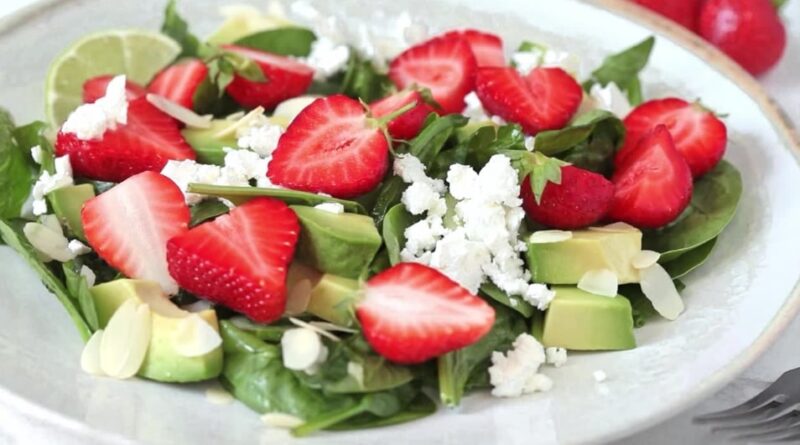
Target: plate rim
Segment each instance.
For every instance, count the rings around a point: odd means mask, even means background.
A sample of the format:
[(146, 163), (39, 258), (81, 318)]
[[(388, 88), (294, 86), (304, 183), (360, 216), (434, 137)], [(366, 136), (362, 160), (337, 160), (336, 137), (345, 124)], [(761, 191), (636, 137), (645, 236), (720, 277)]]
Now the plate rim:
[[(628, 0), (580, 0), (590, 6), (605, 10), (631, 22), (645, 27), (704, 60), (710, 69), (727, 78), (756, 103), (795, 160), (800, 166), (800, 132), (779, 104), (772, 98), (755, 78), (719, 50), (696, 34), (678, 24)], [(800, 276), (775, 316), (754, 341), (729, 363), (699, 383), (691, 394), (635, 424), (592, 438), (591, 442), (606, 442), (629, 437), (660, 423), (690, 408), (728, 384), (759, 358), (796, 317), (800, 310)], [(94, 429), (82, 422), (42, 406), (15, 393), (4, 387), (0, 387), (0, 408), (11, 407), (18, 415), (31, 416), (44, 422), (46, 426), (85, 439), (87, 434), (98, 440), (108, 443), (134, 443), (121, 434)], [(11, 33), (44, 11), (79, 3), (79, 0), (38, 0), (0, 19), (0, 36)]]

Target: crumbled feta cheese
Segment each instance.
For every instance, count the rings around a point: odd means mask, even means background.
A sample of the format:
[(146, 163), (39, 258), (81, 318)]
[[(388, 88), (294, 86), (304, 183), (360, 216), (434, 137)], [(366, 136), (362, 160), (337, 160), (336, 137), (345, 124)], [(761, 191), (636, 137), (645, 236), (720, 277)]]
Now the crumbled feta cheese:
[(528, 288), (523, 295), (523, 298), (530, 304), (535, 306), (541, 310), (545, 310), (555, 297), (555, 292), (549, 289), (545, 284), (533, 283)]
[(554, 383), (546, 376), (539, 373), (539, 368), (546, 360), (546, 355), (543, 346), (530, 334), (524, 333), (519, 335), (513, 344), (513, 348), (504, 354), (496, 351), (491, 354), (492, 365), (489, 369), (490, 381), (493, 386), (492, 395), (499, 397), (514, 397), (539, 391), (549, 391)]
[(621, 118), (626, 117), (630, 112), (632, 107), (627, 97), (614, 82), (610, 82), (603, 88), (600, 84), (596, 84), (591, 87), (589, 94), (596, 108), (608, 111)]
[(86, 254), (92, 251), (91, 249), (83, 243), (76, 239), (74, 239), (69, 241), (67, 248), (73, 255), (77, 256)]
[(552, 365), (557, 368), (562, 366), (566, 363), (567, 359), (567, 352), (565, 348), (555, 347), (549, 347), (545, 349), (546, 359), (546, 363)]
[(249, 185), (251, 179), (257, 179), (259, 186), (271, 186), (266, 176), (270, 159), (263, 158), (253, 151), (245, 150), (225, 149), (226, 153), (221, 173), (223, 181), (232, 184)]
[(187, 192), (189, 183), (214, 184), (220, 184), (221, 168), (214, 165), (199, 164), (191, 160), (185, 160), (181, 161), (169, 160), (161, 170), (161, 174), (171, 179), (180, 189), (184, 194), (187, 205), (193, 205), (203, 200), (203, 196)]
[(324, 80), (337, 73), (343, 70), (350, 58), (350, 48), (344, 44), (339, 44), (326, 37), (322, 36), (312, 43), (310, 55), (302, 60), (308, 65), (314, 69), (314, 77), (318, 80)]
[(449, 185), (449, 192), (456, 200), (462, 200), (474, 197), (479, 193), (479, 178), (477, 173), (471, 167), (454, 163), (450, 168), (447, 174), (447, 182)]
[(445, 214), (447, 209), (445, 200), (434, 189), (428, 182), (414, 182), (404, 191), (401, 200), (409, 212), (414, 215), (420, 215), (427, 212), (433, 216), (441, 216)]
[(80, 268), (79, 274), (85, 278), (87, 286), (90, 287), (94, 286), (96, 279), (96, 275), (94, 271), (86, 265), (82, 265), (81, 270)]
[(466, 105), (462, 113), (466, 117), (472, 122), (480, 122), (489, 121), (490, 118), (483, 106), (476, 92), (472, 91), (465, 96), (464, 99)]
[(605, 381), (606, 379), (607, 381), (607, 375), (605, 371), (601, 370), (598, 369), (593, 372), (593, 376), (596, 382), (600, 383)]
[(474, 294), (478, 291), (479, 286), (484, 280), (483, 265), (491, 262), (491, 255), (486, 246), (479, 242), (467, 239), (464, 229), (457, 229), (446, 234), (437, 243), (430, 257), (429, 265), (440, 271)]
[(436, 246), (436, 244), (446, 232), (443, 226), (443, 219), (440, 217), (433, 217), (420, 220), (406, 228), (404, 234), (406, 241), (404, 250), (406, 260), (411, 261), (415, 260), (426, 251), (432, 251)]
[(266, 117), (262, 115), (253, 119), (247, 125), (237, 128), (236, 133), (238, 147), (242, 149), (249, 149), (263, 157), (270, 157), (277, 147), (280, 138), (284, 131), (283, 127), (273, 123)]
[(69, 158), (69, 154), (55, 159), (54, 165), (55, 169), (55, 173), (51, 175), (48, 171), (43, 171), (35, 183), (32, 189), (33, 207), (33, 214), (38, 216), (47, 213), (47, 204), (45, 198), (47, 194), (57, 189), (68, 186), (73, 185), (73, 172)]
[(40, 164), (42, 163), (42, 149), (40, 145), (36, 145), (30, 148), (31, 156), (32, 158), (35, 163)]
[(105, 95), (93, 103), (83, 104), (71, 113), (62, 127), (63, 133), (74, 133), (78, 139), (85, 140), (100, 138), (106, 131), (115, 129), (118, 124), (127, 124), (128, 103), (126, 95), (126, 78), (123, 74), (113, 78), (107, 86)]
[(335, 214), (340, 214), (344, 213), (344, 206), (339, 203), (322, 203), (313, 207), (316, 209), (324, 211)]

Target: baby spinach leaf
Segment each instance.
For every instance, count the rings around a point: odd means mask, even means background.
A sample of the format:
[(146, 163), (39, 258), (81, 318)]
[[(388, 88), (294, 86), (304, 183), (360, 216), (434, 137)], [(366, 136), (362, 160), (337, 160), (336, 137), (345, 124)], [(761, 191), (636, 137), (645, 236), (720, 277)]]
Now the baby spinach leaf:
[[(55, 156), (53, 148), (45, 133), (49, 127), (45, 122), (39, 121), (35, 121), (23, 126), (17, 127), (14, 131), (14, 137), (20, 149), (25, 155), (27, 160), (29, 158), (31, 149), (35, 146), (41, 147), (41, 171), (55, 172), (55, 167), (54, 162)], [(29, 159), (32, 163), (32, 158)]]
[(176, 0), (169, 0), (165, 9), (161, 32), (170, 37), (180, 44), (182, 51), (177, 58), (188, 57), (196, 57), (200, 56), (202, 44), (198, 38), (190, 32), (188, 24), (180, 15), (177, 10), (177, 4)]
[(282, 200), (290, 205), (300, 205), (313, 206), (324, 203), (337, 203), (342, 204), (347, 212), (366, 214), (366, 210), (357, 202), (339, 199), (307, 192), (286, 189), (237, 186), (228, 186), (191, 183), (188, 188), (188, 192), (204, 195), (228, 199), (235, 204), (241, 204), (253, 198), (260, 197), (270, 197)]
[(716, 244), (717, 238), (714, 238), (709, 241), (684, 253), (672, 260), (662, 265), (673, 279), (681, 278), (702, 265), (707, 260)]
[(382, 225), (382, 234), (391, 266), (401, 262), (400, 253), (405, 244), (405, 230), (415, 222), (416, 218), (408, 212), (402, 204), (397, 204), (387, 212)]
[(370, 414), (364, 414), (353, 417), (344, 422), (334, 425), (328, 428), (330, 430), (350, 430), (374, 428), (395, 425), (412, 421), (431, 415), (436, 411), (436, 403), (421, 391), (403, 410), (389, 417), (381, 417)]
[(0, 236), (6, 244), (13, 249), (30, 264), (31, 268), (37, 273), (45, 286), (53, 293), (65, 309), (75, 325), (82, 339), (86, 341), (91, 337), (92, 330), (75, 305), (65, 285), (46, 264), (41, 261), (37, 253), (27, 240), (22, 232), (23, 221), (7, 221), (0, 218)]
[(467, 141), (467, 163), (475, 169), (480, 170), (489, 161), (492, 156), (507, 151), (525, 151), (525, 135), (519, 125), (513, 124), (496, 127), (494, 125), (482, 127), (475, 131)]
[(544, 131), (537, 135), (535, 141), (535, 149), (544, 154), (550, 156), (556, 155), (576, 147), (582, 144), (588, 144), (591, 138), (598, 130), (607, 126), (613, 130), (617, 146), (621, 145), (625, 134), (625, 129), (621, 120), (613, 114), (605, 110), (592, 110), (577, 117), (569, 126), (559, 130)]
[(673, 224), (657, 231), (647, 233), (643, 241), (645, 248), (660, 252), (662, 261), (667, 262), (690, 250), (708, 242), (719, 235), (732, 219), (736, 211), (742, 193), (742, 184), (740, 172), (729, 162), (722, 160), (713, 170), (695, 182), (691, 202), (684, 214)]
[(269, 325), (256, 323), (242, 316), (236, 316), (227, 320), (237, 328), (247, 332), (264, 341), (270, 343), (279, 343), (284, 332), (289, 329), (297, 327), (295, 325), (283, 324), (271, 324)]
[(531, 317), (536, 309), (526, 301), (520, 297), (510, 297), (495, 285), (491, 283), (486, 283), (480, 286), (480, 294), (490, 298), (496, 302), (501, 304), (519, 313), (523, 316), (527, 318)]
[(310, 55), (312, 43), (316, 40), (316, 36), (311, 30), (300, 27), (284, 27), (259, 32), (244, 37), (238, 40), (235, 44), (241, 46), (276, 54), (287, 56), (304, 57)]
[(73, 301), (77, 302), (84, 319), (93, 332), (99, 329), (99, 321), (93, 298), (92, 297), (85, 277), (80, 274), (80, 265), (74, 261), (62, 263), (62, 267), (65, 278), (66, 287)]
[(392, 176), (387, 177), (383, 182), (378, 189), (378, 193), (373, 206), (370, 212), (371, 216), (375, 219), (377, 225), (381, 225), (387, 212), (394, 206), (400, 202), (404, 191), (406, 189), (406, 185), (400, 176)]
[(31, 164), (28, 160), (28, 154), (21, 149), (14, 137), (14, 125), (11, 115), (6, 110), (0, 109), (0, 218), (15, 218), (21, 215), (22, 207), (30, 194), (32, 186), (32, 180), (34, 171)]
[(362, 356), (351, 353), (349, 360), (360, 365), (363, 370), (363, 378), (359, 379), (349, 374), (337, 381), (324, 385), (325, 392), (336, 393), (364, 393), (389, 390), (411, 382), (414, 376), (410, 368), (390, 363), (384, 358), (373, 354)]
[(230, 210), (227, 205), (226, 205), (217, 199), (206, 199), (190, 207), (191, 216), (190, 223), (190, 227), (193, 227), (204, 222), (215, 218), (226, 213)]
[(632, 308), (633, 324), (635, 328), (639, 328), (645, 325), (648, 320), (658, 317), (658, 313), (654, 308), (651, 302), (644, 295), (639, 284), (627, 284), (619, 287), (618, 293), (630, 301)]
[(642, 100), (641, 88), (638, 77), (639, 73), (647, 64), (656, 39), (652, 36), (643, 41), (619, 53), (608, 56), (603, 62), (600, 67), (593, 71), (590, 79), (583, 83), (583, 88), (588, 92), (594, 84), (605, 86), (613, 81), (622, 91), (627, 93), (628, 98), (632, 105), (638, 105)]
[(386, 96), (394, 87), (387, 75), (379, 73), (375, 68), (370, 60), (363, 60), (355, 51), (351, 51), (351, 56), (348, 62), (342, 82), (340, 92), (350, 97), (362, 100), (364, 102), (369, 103), (378, 99)]
[(491, 330), (480, 340), (476, 343), (467, 347), (443, 355), (438, 358), (438, 378), (440, 397), (443, 404), (450, 407), (458, 406), (464, 393), (466, 384), (473, 372), (485, 372), (487, 361), (494, 350), (506, 350), (519, 334), (527, 331), (527, 326), (524, 319), (510, 309), (495, 304), (495, 321)]
[(458, 127), (463, 127), (469, 120), (461, 115), (455, 114), (439, 117), (431, 114), (428, 118), (424, 127), (418, 135), (408, 143), (408, 153), (418, 158), (426, 167), (430, 166)]

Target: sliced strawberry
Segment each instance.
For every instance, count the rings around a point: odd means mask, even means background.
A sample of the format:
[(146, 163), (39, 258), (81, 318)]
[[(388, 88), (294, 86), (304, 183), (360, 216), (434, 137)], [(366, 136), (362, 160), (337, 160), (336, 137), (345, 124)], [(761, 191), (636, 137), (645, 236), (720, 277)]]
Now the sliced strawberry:
[(680, 24), (686, 28), (693, 31), (697, 29), (697, 20), (703, 0), (634, 0), (634, 2)]
[(536, 68), (524, 77), (511, 67), (491, 68), (479, 68), (476, 78), (476, 92), (484, 107), (490, 114), (499, 116), (506, 120), (520, 124), (527, 133), (534, 135), (541, 131), (561, 128), (566, 125), (578, 109), (582, 100), (583, 94), (581, 87), (573, 77), (560, 68)]
[(198, 88), (206, 78), (208, 73), (208, 68), (200, 59), (189, 59), (173, 65), (172, 65), (161, 71), (149, 85), (147, 90), (153, 93), (164, 97), (189, 109), (193, 109), (194, 105), (194, 95)]
[(280, 139), (269, 166), (268, 177), (274, 183), (291, 189), (325, 193), (342, 198), (350, 198), (369, 192), (379, 184), (388, 168), (389, 154), (389, 145), (381, 129), (368, 120), (367, 113), (359, 102), (341, 94), (315, 100), (297, 115)]
[(177, 121), (157, 109), (143, 97), (129, 102), (126, 125), (118, 125), (116, 129), (106, 131), (100, 139), (84, 140), (78, 139), (75, 134), (58, 132), (55, 149), (58, 156), (69, 155), (74, 172), (77, 176), (104, 181), (120, 182), (131, 176), (144, 171), (160, 171), (168, 160), (195, 159), (195, 153), (182, 137)]
[(670, 133), (676, 148), (684, 157), (695, 177), (699, 177), (714, 168), (724, 154), (727, 142), (726, 125), (711, 112), (696, 103), (689, 103), (681, 99), (673, 98), (647, 101), (634, 109), (624, 120), (626, 131), (625, 144), (618, 153), (615, 161), (618, 166), (624, 163), (626, 158), (635, 148), (643, 137), (648, 134), (658, 125), (665, 125)]
[(641, 228), (658, 228), (675, 220), (688, 205), (691, 198), (693, 186), (691, 171), (683, 157), (675, 148), (670, 133), (664, 125), (658, 125), (651, 133), (642, 138), (639, 144), (627, 157), (625, 161), (615, 172), (612, 180), (615, 186), (615, 192), (609, 215), (612, 220), (626, 222)]
[(358, 305), (356, 312), (366, 339), (375, 351), (391, 361), (406, 364), (420, 363), (449, 352), (475, 343), (491, 329), (495, 316), (494, 310), (486, 303), (437, 270), (417, 263), (400, 263), (372, 277), (367, 283), (363, 299)]
[(85, 203), (81, 213), (81, 219), (87, 240), (96, 253), (110, 265), (128, 277), (157, 281), (168, 295), (177, 293), (178, 286), (169, 273), (167, 266), (167, 240), (187, 232), (190, 216), (190, 212), (184, 201), (184, 195), (172, 180), (156, 172), (145, 172), (135, 175)]
[(434, 112), (433, 108), (425, 102), (421, 94), (415, 90), (408, 90), (399, 92), (370, 104), (370, 110), (375, 118), (379, 118), (390, 114), (411, 103), (416, 103), (417, 105), (389, 122), (388, 127), (389, 134), (395, 139), (406, 140), (414, 138), (421, 130), (428, 115)]
[(256, 82), (248, 80), (241, 76), (235, 75), (233, 80), (226, 89), (227, 93), (239, 104), (248, 108), (260, 106), (267, 108), (272, 108), (282, 101), (301, 95), (308, 89), (313, 79), (314, 70), (308, 66), (291, 58), (248, 48), (231, 45), (223, 45), (224, 49), (252, 60), (258, 65), (266, 78), (265, 82)]
[(293, 256), (300, 229), (296, 215), (284, 202), (271, 198), (256, 198), (211, 221), (195, 227), (183, 234), (168, 240), (166, 257), (170, 273), (182, 288), (202, 298), (222, 304), (258, 322), (271, 322), (280, 318), (284, 311), (286, 299), (286, 279), (288, 265)]
[(537, 204), (530, 184), (530, 178), (526, 176), (521, 186), (521, 196), (523, 200), (523, 206), (529, 218), (541, 224), (555, 228), (568, 230), (577, 229), (591, 225), (602, 219), (609, 210), (614, 194), (614, 185), (602, 175), (569, 165), (561, 168), (561, 184), (549, 183), (545, 186), (539, 205)]
[(446, 38), (462, 38), (467, 41), (475, 57), (476, 61), (478, 67), (501, 67), (506, 66), (502, 39), (497, 35), (473, 29), (460, 30), (450, 31), (442, 36)]
[(390, 63), (389, 77), (400, 90), (417, 86), (429, 88), (435, 101), (441, 106), (441, 111), (446, 114), (460, 112), (465, 108), (464, 97), (473, 89), (476, 66), (475, 58), (466, 39), (437, 37), (407, 49)]
[[(108, 83), (116, 76), (112, 75), (104, 75), (91, 78), (84, 82), (83, 89), (83, 103), (92, 103), (106, 94), (106, 90)], [(129, 101), (142, 97), (146, 94), (145, 88), (129, 80), (126, 80), (126, 98)]]

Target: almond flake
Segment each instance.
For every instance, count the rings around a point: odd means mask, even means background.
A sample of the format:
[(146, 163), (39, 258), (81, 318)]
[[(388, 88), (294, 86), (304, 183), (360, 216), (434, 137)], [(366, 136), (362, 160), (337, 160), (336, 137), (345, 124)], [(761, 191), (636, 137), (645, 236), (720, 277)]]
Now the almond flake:
[(312, 321), (308, 323), (308, 324), (314, 327), (330, 332), (356, 333), (358, 332), (358, 330), (334, 324), (329, 322), (323, 321)]
[(645, 269), (649, 267), (658, 262), (660, 255), (659, 253), (654, 251), (648, 250), (642, 250), (631, 259), (631, 265), (636, 269)]
[(529, 240), (530, 243), (538, 244), (549, 243), (555, 243), (565, 241), (571, 239), (573, 235), (572, 231), (552, 230), (542, 230), (533, 233), (530, 237)]
[(299, 319), (293, 317), (289, 317), (290, 322), (297, 326), (311, 330), (331, 340), (337, 342), (341, 340), (331, 333), (326, 330), (312, 324)]
[(40, 223), (63, 236), (64, 234), (63, 229), (57, 216), (53, 214), (47, 214), (40, 217)]
[(35, 249), (44, 255), (47, 261), (54, 260), (61, 262), (70, 261), (76, 257), (68, 248), (68, 239), (62, 234), (41, 223), (28, 222), (23, 228), (23, 232), (28, 240)]
[(649, 267), (640, 271), (640, 283), (643, 294), (649, 299), (655, 309), (660, 315), (669, 320), (675, 320), (684, 311), (684, 304), (681, 297), (676, 288), (672, 279), (663, 267), (657, 263)]
[(587, 292), (597, 295), (609, 297), (616, 297), (618, 290), (618, 279), (616, 274), (612, 271), (608, 269), (588, 270), (580, 279), (577, 285), (578, 288)]
[(284, 332), (281, 339), (282, 353), (283, 363), (286, 368), (299, 371), (303, 371), (313, 368), (318, 362), (321, 356), (325, 355), (323, 351), (324, 346), (319, 335), (316, 331), (305, 328), (293, 328)]
[(288, 414), (277, 412), (267, 413), (261, 416), (262, 422), (271, 427), (289, 429), (297, 427), (303, 424), (305, 422), (298, 417)]
[(211, 128), (212, 115), (200, 116), (193, 111), (160, 95), (149, 93), (146, 96), (146, 100), (155, 107), (166, 114), (185, 124), (189, 127), (204, 129)]
[(202, 318), (198, 315), (194, 313), (177, 321), (176, 329), (172, 336), (173, 347), (178, 354), (185, 357), (198, 357), (206, 354), (221, 346), (222, 340), (217, 331)]
[(100, 376), (104, 375), (100, 366), (100, 347), (104, 330), (101, 329), (95, 332), (90, 338), (84, 347), (81, 356), (81, 367), (83, 371), (91, 375)]
[(277, 105), (273, 113), (273, 117), (286, 119), (287, 125), (292, 122), (297, 115), (304, 109), (322, 96), (307, 95), (293, 98), (284, 101)]
[(129, 378), (136, 374), (143, 363), (149, 344), (152, 325), (150, 309), (146, 304), (140, 304), (130, 298), (118, 308), (112, 316), (107, 325), (101, 340), (100, 349), (100, 367), (105, 374), (111, 377), (122, 379)]
[(228, 126), (214, 134), (212, 137), (217, 138), (222, 138), (227, 136), (234, 135), (239, 128), (243, 128), (247, 126), (252, 122), (264, 115), (264, 107), (258, 106)]

